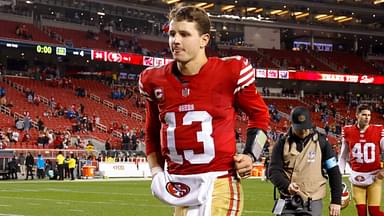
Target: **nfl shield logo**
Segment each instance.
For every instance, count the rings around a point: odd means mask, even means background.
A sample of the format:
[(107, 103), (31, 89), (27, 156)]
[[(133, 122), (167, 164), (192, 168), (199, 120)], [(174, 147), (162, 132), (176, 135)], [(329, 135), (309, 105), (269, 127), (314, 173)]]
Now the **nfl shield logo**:
[(188, 97), (190, 93), (190, 89), (188, 88), (183, 88), (182, 91), (182, 96), (184, 97)]
[(312, 163), (310, 162), (315, 162), (316, 153), (314, 151), (310, 151), (308, 154), (308, 158), (307, 162)]

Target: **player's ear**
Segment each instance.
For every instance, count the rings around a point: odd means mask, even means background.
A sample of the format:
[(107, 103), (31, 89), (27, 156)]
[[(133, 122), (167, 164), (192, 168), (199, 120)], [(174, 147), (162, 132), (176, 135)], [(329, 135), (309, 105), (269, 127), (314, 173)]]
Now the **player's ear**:
[(210, 38), (210, 34), (208, 33), (204, 33), (206, 34), (202, 34), (200, 38), (200, 48), (204, 48), (208, 45)]

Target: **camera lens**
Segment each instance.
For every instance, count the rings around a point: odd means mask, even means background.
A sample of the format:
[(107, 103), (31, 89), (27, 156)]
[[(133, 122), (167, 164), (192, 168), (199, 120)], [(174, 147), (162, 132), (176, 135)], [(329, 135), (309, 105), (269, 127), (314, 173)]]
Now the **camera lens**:
[(293, 197), (292, 195), (291, 202), (292, 207), (296, 208), (301, 207), (303, 206), (303, 202), (302, 198), (298, 195), (294, 195)]

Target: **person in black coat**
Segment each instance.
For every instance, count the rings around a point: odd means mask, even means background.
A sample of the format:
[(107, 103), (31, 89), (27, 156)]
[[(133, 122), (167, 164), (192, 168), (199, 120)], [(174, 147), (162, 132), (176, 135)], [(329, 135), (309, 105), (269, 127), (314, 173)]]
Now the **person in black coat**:
[(322, 215), (323, 199), (326, 194), (326, 181), (329, 180), (331, 199), (329, 206), (329, 216), (339, 216), (341, 207), (342, 179), (337, 162), (335, 154), (332, 149), (325, 136), (316, 131), (312, 123), (310, 113), (308, 109), (304, 107), (295, 107), (292, 111), (290, 116), (291, 126), (286, 135), (282, 136), (273, 148), (269, 170), (269, 177), (274, 186), (279, 190), (281, 199), (276, 203), (284, 203), (284, 209), (278, 208), (274, 210), (274, 214), (291, 216), (296, 215), (307, 215), (318, 216)]
[(28, 152), (26, 159), (26, 179), (24, 180), (28, 180), (28, 178), (30, 175), (33, 181), (34, 176), (33, 175), (34, 158), (30, 152)]
[(13, 158), (8, 162), (9, 176), (12, 179), (17, 179), (17, 163), (16, 158), (14, 155)]

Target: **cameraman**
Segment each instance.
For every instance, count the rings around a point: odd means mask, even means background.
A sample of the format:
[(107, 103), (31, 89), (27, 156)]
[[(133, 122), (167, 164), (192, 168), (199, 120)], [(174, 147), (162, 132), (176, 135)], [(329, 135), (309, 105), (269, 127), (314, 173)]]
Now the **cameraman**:
[(322, 216), (322, 200), (326, 194), (326, 179), (324, 169), (329, 177), (329, 182), (331, 190), (331, 203), (329, 207), (329, 216), (339, 216), (341, 205), (341, 185), (342, 181), (335, 155), (330, 145), (323, 136), (313, 129), (309, 110), (303, 107), (295, 107), (291, 113), (291, 126), (286, 135), (281, 137), (277, 144), (273, 147), (269, 172), (271, 182), (277, 187), (280, 192), (281, 198), (285, 200), (285, 207), (280, 215), (303, 215)]

